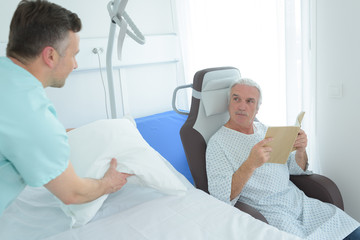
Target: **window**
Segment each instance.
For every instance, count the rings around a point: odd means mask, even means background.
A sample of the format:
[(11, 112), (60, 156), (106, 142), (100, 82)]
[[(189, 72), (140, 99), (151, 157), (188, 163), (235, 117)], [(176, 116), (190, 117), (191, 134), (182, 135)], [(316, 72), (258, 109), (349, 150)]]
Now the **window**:
[(221, 1), (209, 0), (183, 1), (179, 21), (181, 25), (179, 31), (183, 47), (184, 65), (187, 82), (191, 84), (194, 73), (204, 68), (226, 66), (234, 66), (240, 70), (242, 77), (250, 78), (259, 83), (263, 92), (263, 103), (257, 116), (259, 120), (268, 125), (293, 125), (298, 113), (303, 109), (306, 113), (302, 126), (307, 133), (308, 137), (308, 146), (307, 150), (313, 171), (319, 170), (316, 163), (315, 144), (315, 95), (316, 85), (311, 74), (311, 63), (313, 58), (311, 51), (311, 43), (312, 33), (310, 16), (311, 1), (287, 0), (225, 0)]
[(258, 117), (261, 121), (269, 125), (286, 125), (286, 94), (285, 71), (285, 25), (284, 4), (282, 0), (226, 0), (222, 1), (206, 0), (198, 0), (196, 1), (188, 1), (189, 19), (187, 46), (187, 52), (184, 61), (187, 65), (188, 75), (187, 79), (191, 81), (194, 74), (198, 70), (211, 67), (230, 66), (236, 67), (240, 70), (242, 77), (250, 78), (259, 83), (263, 92), (263, 103), (259, 110)]

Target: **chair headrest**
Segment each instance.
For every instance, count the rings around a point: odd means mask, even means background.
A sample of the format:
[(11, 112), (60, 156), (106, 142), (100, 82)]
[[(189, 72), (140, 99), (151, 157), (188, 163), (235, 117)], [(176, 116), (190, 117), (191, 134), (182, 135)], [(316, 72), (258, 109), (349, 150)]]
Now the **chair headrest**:
[(233, 67), (222, 67), (220, 68), (211, 68), (202, 70), (196, 73), (194, 77), (193, 88), (193, 97), (199, 100), (199, 104), (192, 104), (191, 106), (190, 115), (195, 114), (195, 122), (194, 127), (204, 138), (207, 144), (210, 137), (223, 125), (229, 120), (228, 107), (228, 96), (229, 88), (235, 81), (240, 79), (241, 77), (239, 70)]

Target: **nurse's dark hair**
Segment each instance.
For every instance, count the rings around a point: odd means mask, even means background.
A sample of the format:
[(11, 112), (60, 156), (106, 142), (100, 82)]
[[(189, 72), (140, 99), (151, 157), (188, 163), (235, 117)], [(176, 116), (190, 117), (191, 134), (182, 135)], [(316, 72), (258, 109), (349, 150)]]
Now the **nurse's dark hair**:
[(80, 31), (82, 26), (81, 21), (78, 15), (56, 4), (43, 0), (37, 0), (33, 1), (29, 0), (22, 0), (18, 5), (10, 24), (9, 40), (6, 51), (7, 56), (14, 58), (25, 64), (39, 55), (45, 47), (50, 46), (54, 48), (60, 55), (63, 55), (68, 45), (68, 39), (69, 31), (78, 32)]

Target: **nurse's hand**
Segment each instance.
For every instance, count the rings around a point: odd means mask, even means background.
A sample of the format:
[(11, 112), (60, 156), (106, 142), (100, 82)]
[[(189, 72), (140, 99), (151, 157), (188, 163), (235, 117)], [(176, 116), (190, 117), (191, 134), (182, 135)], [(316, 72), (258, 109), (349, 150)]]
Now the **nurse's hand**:
[(131, 176), (131, 174), (121, 173), (116, 170), (117, 163), (114, 157), (111, 161), (110, 166), (108, 170), (102, 179), (80, 178), (76, 173), (70, 160), (68, 166), (62, 174), (45, 184), (44, 186), (65, 204), (79, 204), (89, 202), (96, 199), (105, 194), (109, 194), (118, 190), (125, 185), (127, 181), (127, 177)]
[(107, 194), (118, 191), (119, 190), (127, 183), (127, 177), (129, 177), (133, 175), (133, 174), (122, 173), (117, 171), (116, 169), (117, 165), (117, 162), (115, 158), (112, 158), (109, 169), (101, 180), (102, 180), (106, 187), (106, 194)]

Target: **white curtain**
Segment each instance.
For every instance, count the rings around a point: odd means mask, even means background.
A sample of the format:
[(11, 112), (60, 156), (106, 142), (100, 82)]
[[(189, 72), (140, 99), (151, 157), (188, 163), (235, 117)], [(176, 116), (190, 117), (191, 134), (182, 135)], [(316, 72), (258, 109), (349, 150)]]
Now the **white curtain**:
[(315, 125), (315, 84), (311, 77), (311, 63), (313, 58), (311, 54), (311, 23), (309, 19), (310, 8), (308, 0), (224, 0), (220, 1), (210, 0), (177, 0), (180, 39), (182, 44), (186, 82), (191, 83), (195, 72), (204, 68), (226, 66), (233, 66), (239, 69), (243, 77), (251, 78), (260, 84), (263, 92), (263, 102), (257, 117), (267, 125), (294, 125), (297, 114), (303, 109), (306, 113), (303, 123), (303, 128), (307, 133), (309, 142), (308, 149), (311, 169), (316, 172), (320, 171), (316, 162), (315, 145), (316, 138)]
[(286, 81), (287, 85), (286, 89), (287, 113), (288, 124), (293, 124), (292, 120), (295, 119), (300, 110), (306, 111), (302, 126), (308, 137), (308, 145), (307, 152), (309, 157), (310, 169), (317, 173), (321, 173), (321, 171), (316, 150), (316, 130), (315, 126), (316, 120), (316, 92), (315, 63), (315, 44), (314, 37), (315, 29), (312, 27), (316, 25), (311, 21), (310, 14), (314, 9), (315, 4), (310, 4), (310, 0), (285, 0), (285, 36)]
[[(284, 13), (284, 5), (283, 0), (224, 0), (220, 1), (210, 0), (186, 0), (186, 12), (179, 13), (179, 23), (184, 19), (189, 23), (186, 28), (186, 37), (182, 37), (184, 53), (183, 52), (187, 81), (192, 83), (192, 78), (196, 71), (210, 67), (233, 66), (239, 69), (243, 77), (251, 78), (259, 83), (263, 91), (263, 102), (258, 115), (259, 119), (269, 125), (286, 125), (286, 97), (284, 40), (285, 42)], [(180, 30), (180, 37), (184, 33)]]

